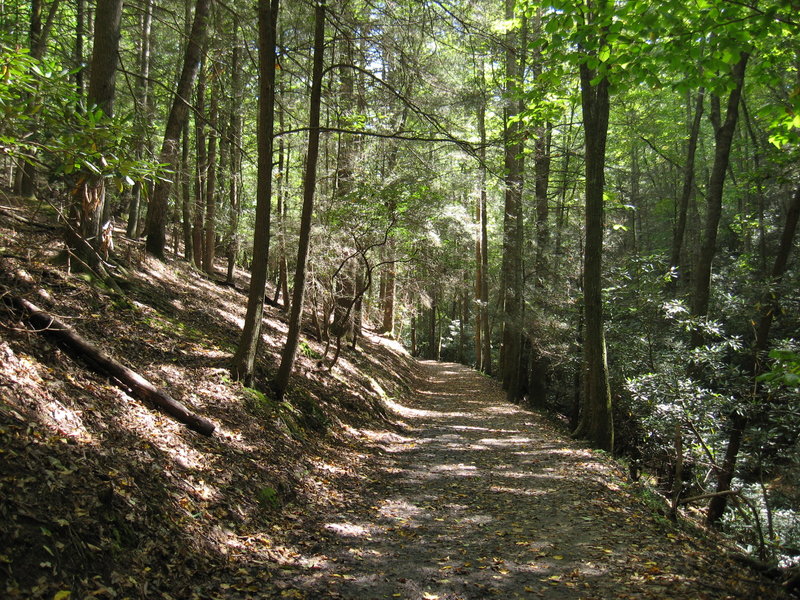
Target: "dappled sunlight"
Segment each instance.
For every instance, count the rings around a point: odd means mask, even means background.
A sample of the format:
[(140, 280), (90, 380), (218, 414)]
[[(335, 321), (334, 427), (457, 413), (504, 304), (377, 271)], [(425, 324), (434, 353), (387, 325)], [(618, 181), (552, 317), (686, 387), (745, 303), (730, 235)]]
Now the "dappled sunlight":
[(426, 513), (425, 509), (421, 508), (408, 500), (403, 498), (393, 499), (382, 500), (378, 509), (378, 513), (382, 516), (406, 521), (420, 517)]
[(514, 436), (503, 438), (482, 438), (477, 441), (480, 443), (489, 446), (506, 446), (532, 443), (532, 439), (527, 437)]
[(534, 488), (521, 488), (502, 486), (494, 484), (489, 487), (489, 490), (496, 493), (509, 494), (525, 496), (544, 496), (553, 491), (554, 490), (540, 487)]
[(432, 473), (444, 473), (452, 476), (467, 477), (476, 477), (482, 475), (478, 471), (477, 467), (473, 465), (466, 465), (462, 463), (457, 464), (446, 464), (436, 465), (431, 468)]
[(348, 522), (341, 522), (339, 523), (325, 523), (324, 528), (335, 533), (340, 536), (346, 537), (369, 538), (371, 530), (372, 528)]
[(443, 412), (432, 410), (412, 408), (402, 405), (390, 398), (387, 398), (383, 401), (386, 407), (399, 416), (405, 418), (425, 417), (426, 418), (438, 418), (443, 419), (455, 417), (470, 417), (470, 413), (458, 412)]
[(482, 413), (496, 415), (511, 415), (515, 414), (520, 410), (513, 406), (509, 404), (510, 405), (490, 406), (485, 406), (479, 411)]

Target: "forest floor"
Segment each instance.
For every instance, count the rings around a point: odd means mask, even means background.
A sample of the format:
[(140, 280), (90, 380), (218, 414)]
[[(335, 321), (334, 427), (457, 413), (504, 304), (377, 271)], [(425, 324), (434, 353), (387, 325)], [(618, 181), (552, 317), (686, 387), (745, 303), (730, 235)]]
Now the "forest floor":
[(296, 542), (306, 543), (310, 532), (318, 532), (299, 564), (283, 570), (274, 582), (300, 597), (445, 599), (520, 598), (777, 598), (777, 591), (722, 552), (717, 539), (681, 530), (658, 514), (627, 481), (617, 462), (600, 453), (581, 447), (537, 415), (509, 404), (497, 383), (460, 364), (419, 362), (420, 386), (405, 404), (390, 406), (407, 424), (402, 434), (373, 434), (367, 441), (372, 457), (369, 478), (340, 510), (314, 515), (304, 523)]
[[(320, 360), (325, 347), (306, 330), (289, 394), (282, 404), (229, 378), (228, 365), (242, 325), (247, 275), (240, 271), (233, 289), (177, 260), (162, 262), (143, 255), (140, 241), (116, 238), (121, 292), (67, 271), (58, 261), (62, 235), (47, 203), (0, 202), (0, 596), (14, 600), (140, 599), (237, 600), (248, 598), (457, 600), (493, 598), (782, 598), (780, 585), (760, 577), (736, 559), (734, 549), (718, 535), (666, 520), (659, 498), (643, 484), (630, 482), (617, 462), (570, 439), (546, 418), (507, 403), (496, 382), (460, 365), (415, 361), (395, 342), (369, 334), (331, 370)], [(128, 365), (217, 426), (211, 438), (190, 431), (44, 337), (3, 301), (10, 295), (26, 298), (65, 322), (106, 353)], [(286, 328), (286, 314), (267, 306), (257, 378), (263, 385), (274, 373)]]

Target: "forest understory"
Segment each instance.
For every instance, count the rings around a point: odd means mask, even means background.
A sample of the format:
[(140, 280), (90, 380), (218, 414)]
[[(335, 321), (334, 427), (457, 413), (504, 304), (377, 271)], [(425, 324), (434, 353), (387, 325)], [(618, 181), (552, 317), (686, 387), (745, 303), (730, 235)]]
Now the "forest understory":
[[(24, 324), (24, 316), (4, 302), (0, 326), (0, 591), (7, 598), (75, 599), (80, 598), (450, 598), (781, 598), (786, 593), (782, 585), (753, 571), (724, 539), (682, 520), (677, 526), (665, 517), (665, 502), (644, 484), (629, 481), (620, 465), (603, 452), (588, 450), (537, 414), (506, 403), (498, 383), (461, 365), (415, 361), (395, 342), (369, 334), (330, 371), (319, 366), (323, 345), (305, 335), (291, 389), (282, 403), (230, 379), (229, 364), (243, 319), (247, 275), (237, 271), (236, 288), (225, 286), (181, 262), (148, 258), (139, 242), (117, 236), (120, 290), (114, 291), (56, 264), (63, 237), (47, 207), (4, 200), (0, 209), (0, 294), (26, 298), (67, 324), (106, 353), (135, 370), (216, 426), (213, 436), (201, 436), (131, 395), (114, 380), (94, 374), (87, 365)], [(277, 365), (287, 317), (277, 308), (267, 307), (256, 381), (264, 390)]]

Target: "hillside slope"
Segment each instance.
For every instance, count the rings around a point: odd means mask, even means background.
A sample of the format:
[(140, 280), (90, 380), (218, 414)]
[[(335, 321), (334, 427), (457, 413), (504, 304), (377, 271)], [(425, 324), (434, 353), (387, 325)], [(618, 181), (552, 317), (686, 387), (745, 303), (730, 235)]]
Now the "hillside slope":
[[(358, 439), (363, 428), (394, 428), (381, 403), (383, 397), (402, 395), (409, 387), (411, 359), (394, 343), (369, 336), (359, 351), (346, 354), (331, 374), (317, 366), (322, 346), (308, 338), (298, 359), (295, 381), (284, 404), (275, 404), (262, 394), (232, 381), (226, 369), (240, 330), (246, 301), (240, 272), (238, 290), (219, 285), (180, 261), (166, 264), (144, 257), (138, 244), (118, 237), (117, 252), (127, 271), (124, 295), (102, 288), (53, 265), (60, 247), (60, 233), (35, 207), (0, 206), (0, 294), (26, 298), (70, 326), (105, 353), (132, 368), (217, 427), (211, 438), (196, 434), (148, 404), (132, 398), (122, 386), (92, 372), (85, 363), (26, 327), (21, 314), (0, 301), (0, 595), (11, 598), (52, 598), (60, 591), (72, 591), (72, 597), (189, 597), (198, 575), (223, 577), (225, 568), (279, 556), (281, 535), (294, 510), (312, 510), (337, 501), (360, 480)], [(285, 331), (284, 314), (268, 306), (259, 374), (263, 381), (275, 367)]]

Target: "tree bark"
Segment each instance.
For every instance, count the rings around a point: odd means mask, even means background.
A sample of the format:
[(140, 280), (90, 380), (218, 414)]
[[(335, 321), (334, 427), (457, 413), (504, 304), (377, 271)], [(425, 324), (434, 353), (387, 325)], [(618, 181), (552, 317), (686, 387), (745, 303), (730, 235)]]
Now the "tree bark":
[[(749, 56), (744, 52), (739, 61), (733, 66), (731, 76), (734, 86), (729, 95), (724, 122), (719, 123), (715, 133), (715, 149), (714, 160), (707, 190), (707, 210), (704, 228), (704, 234), (699, 254), (696, 262), (694, 286), (691, 310), (693, 317), (705, 317), (708, 313), (712, 264), (716, 251), (716, 242), (721, 213), (725, 179), (728, 168), (733, 140), (738, 118), (740, 99), (744, 85), (745, 71)], [(701, 330), (697, 328), (692, 331), (692, 345), (696, 347), (702, 345), (704, 341)], [(716, 110), (711, 119), (717, 122), (721, 117)]]
[(232, 376), (250, 385), (253, 380), (255, 361), (259, 345), (268, 268), (270, 236), (270, 212), (272, 197), (272, 166), (275, 99), (275, 67), (277, 58), (275, 54), (277, 25), (280, 0), (260, 0), (258, 6), (259, 30), (259, 108), (258, 131), (258, 179), (251, 280), (244, 326), (233, 361)]
[(239, 58), (240, 46), (236, 36), (238, 32), (238, 18), (234, 23), (234, 44), (231, 59), (231, 76), (232, 98), (229, 117), (230, 125), (230, 150), (229, 227), (227, 251), (228, 264), (226, 282), (230, 284), (234, 283), (234, 269), (239, 247), (239, 237), (238, 230), (241, 211), (240, 198), (241, 164), (242, 160), (240, 146), (241, 146), (242, 122), (239, 112), (242, 96)]
[[(71, 221), (66, 228), (66, 242), (71, 251), (86, 265), (94, 270), (99, 269), (101, 262), (101, 248), (103, 241), (101, 234), (102, 219), (105, 200), (105, 183), (103, 177), (85, 171), (79, 174), (78, 183), (73, 191), (73, 201), (70, 211)], [(113, 111), (122, 8), (123, 0), (110, 0), (99, 4), (97, 8), (95, 33), (88, 96), (89, 111), (98, 109), (109, 118), (113, 116)]]
[(684, 166), (684, 174), (682, 190), (677, 207), (678, 211), (671, 252), (670, 265), (671, 269), (678, 269), (681, 264), (680, 260), (686, 226), (689, 203), (694, 189), (695, 169), (695, 159), (703, 110), (704, 90), (702, 87), (698, 92), (695, 103), (694, 117), (691, 125), (687, 147), (686, 162)]
[(209, 121), (210, 127), (206, 165), (206, 190), (205, 194), (206, 206), (204, 229), (204, 238), (203, 270), (211, 276), (214, 272), (214, 266), (216, 239), (216, 195), (217, 173), (217, 148), (219, 120), (218, 84), (215, 77), (212, 83), (210, 117)]
[[(522, 135), (520, 121), (512, 121), (519, 113), (522, 101), (520, 97), (524, 61), (520, 58), (526, 39), (524, 24), (519, 36), (512, 30), (506, 36), (506, 106), (504, 111), (505, 179), (503, 234), (503, 255), (501, 276), (503, 299), (503, 326), (502, 379), (509, 401), (517, 403), (520, 399), (521, 357), (522, 250), (523, 234), (521, 211), (524, 165)], [(505, 16), (509, 21), (515, 18), (515, 0), (505, 0)]]
[(306, 279), (306, 265), (310, 244), (311, 224), (316, 186), (316, 173), (319, 154), (320, 124), (325, 26), (326, 3), (322, 0), (316, 5), (315, 14), (314, 52), (311, 89), (308, 148), (304, 178), (304, 189), (300, 228), (300, 235), (291, 308), (289, 318), (287, 338), (281, 357), (281, 363), (274, 384), (274, 388), (277, 400), (282, 400), (288, 386), (300, 336)]
[(181, 200), (182, 229), (184, 244), (184, 258), (189, 264), (194, 264), (193, 212), (193, 204), (191, 190), (191, 183), (193, 178), (191, 177), (189, 159), (189, 122), (188, 118), (184, 123), (182, 130), (182, 137), (180, 167)]
[[(42, 13), (43, 5), (42, 0), (31, 0), (31, 17), (29, 25), (29, 40), (31, 57), (38, 61), (43, 58), (56, 13), (61, 0), (53, 0), (44, 25), (42, 23)], [(22, 162), (15, 192), (22, 196), (31, 198), (35, 196), (35, 189), (36, 169), (33, 164)], [(30, 95), (27, 101), (33, 104), (37, 101), (35, 95)]]
[(207, 43), (204, 47), (199, 68), (195, 93), (196, 98), (194, 115), (196, 159), (195, 168), (192, 236), (193, 240), (193, 263), (198, 269), (202, 269), (204, 253), (204, 237), (203, 233), (206, 202), (208, 163), (205, 108), (206, 104), (206, 87), (207, 77), (205, 56), (207, 48)]
[(481, 143), (480, 156), (481, 160), (480, 224), (481, 266), (482, 278), (481, 282), (480, 299), (481, 303), (480, 312), (481, 327), (483, 331), (483, 349), (481, 355), (481, 370), (488, 375), (492, 374), (491, 337), (490, 333), (489, 312), (488, 269), (488, 253), (487, 190), (486, 179), (487, 175), (486, 158), (486, 138), (485, 117), (486, 101), (484, 87), (483, 92), (481, 113), (483, 126), (480, 131)]
[(580, 74), (585, 143), (585, 229), (586, 233), (583, 276), (584, 309), (584, 405), (581, 420), (574, 435), (588, 439), (594, 446), (612, 453), (614, 445), (614, 431), (606, 352), (602, 298), (602, 263), (604, 216), (604, 171), (610, 106), (608, 78), (603, 77), (593, 85), (597, 73), (584, 62), (580, 66)]
[[(152, 112), (150, 77), (153, 0), (146, 0), (140, 20), (141, 32), (138, 40), (139, 76), (136, 80), (135, 89), (135, 101), (137, 113), (136, 125), (137, 131), (137, 145), (136, 156), (141, 159), (150, 148), (148, 131)], [(137, 181), (134, 185), (130, 198), (126, 234), (129, 238), (135, 238), (139, 228), (139, 216), (142, 194), (143, 182)]]
[[(211, 0), (196, 0), (194, 20), (185, 52), (181, 74), (166, 125), (159, 161), (173, 171), (177, 170), (180, 134), (188, 114), (190, 94), (198, 69), (207, 32), (207, 21)], [(168, 200), (172, 183), (168, 178), (160, 178), (157, 182), (148, 206), (146, 251), (159, 258), (165, 257)]]
[(76, 0), (75, 7), (76, 14), (75, 21), (75, 31), (74, 60), (76, 93), (78, 98), (82, 99), (84, 95), (84, 33), (86, 5), (86, 0)]

